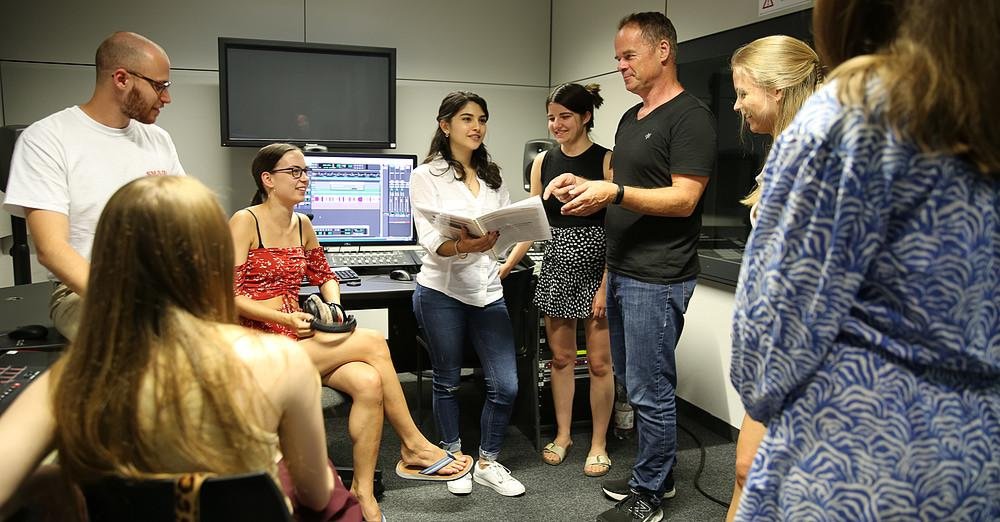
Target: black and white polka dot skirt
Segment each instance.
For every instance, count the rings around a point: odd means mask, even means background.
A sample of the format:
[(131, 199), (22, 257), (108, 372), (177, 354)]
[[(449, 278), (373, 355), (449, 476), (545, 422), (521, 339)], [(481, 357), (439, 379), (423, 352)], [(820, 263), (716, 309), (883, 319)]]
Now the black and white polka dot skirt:
[(591, 316), (593, 298), (601, 282), (605, 266), (606, 245), (604, 228), (595, 226), (589, 227), (551, 227), (552, 238), (546, 244), (541, 271), (535, 292), (534, 303), (542, 314), (552, 317), (565, 318), (586, 318)]

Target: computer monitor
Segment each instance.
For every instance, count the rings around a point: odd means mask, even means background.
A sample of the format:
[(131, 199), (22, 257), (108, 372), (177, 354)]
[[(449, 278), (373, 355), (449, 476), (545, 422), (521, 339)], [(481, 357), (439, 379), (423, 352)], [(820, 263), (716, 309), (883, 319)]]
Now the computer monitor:
[(320, 244), (324, 246), (353, 246), (412, 245), (417, 242), (409, 196), (409, 184), (411, 175), (418, 162), (415, 155), (393, 154), (362, 154), (305, 152), (306, 165), (311, 169), (310, 181), (305, 200), (296, 207), (297, 211), (310, 215)]

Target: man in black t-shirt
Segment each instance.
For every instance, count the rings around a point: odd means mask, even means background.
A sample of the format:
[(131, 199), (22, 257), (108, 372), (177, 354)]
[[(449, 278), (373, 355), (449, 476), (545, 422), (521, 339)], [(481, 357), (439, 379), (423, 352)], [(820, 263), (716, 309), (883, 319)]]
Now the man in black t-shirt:
[(602, 482), (604, 493), (621, 502), (599, 516), (598, 521), (659, 521), (662, 517), (661, 500), (675, 494), (671, 472), (676, 459), (676, 421), (675, 390), (677, 381), (674, 351), (683, 326), (683, 317), (699, 271), (696, 247), (701, 225), (702, 195), (715, 166), (716, 136), (712, 114), (700, 100), (683, 90), (676, 73), (676, 32), (670, 20), (659, 12), (630, 14), (621, 21), (615, 40), (616, 59), (627, 90), (640, 96), (643, 101), (626, 112), (619, 123), (612, 159), (613, 182), (590, 181), (563, 173), (546, 187), (544, 198), (554, 195), (565, 203), (561, 212), (568, 215), (588, 215), (606, 207), (608, 316), (615, 376), (624, 382), (635, 413), (639, 449), (630, 479)]

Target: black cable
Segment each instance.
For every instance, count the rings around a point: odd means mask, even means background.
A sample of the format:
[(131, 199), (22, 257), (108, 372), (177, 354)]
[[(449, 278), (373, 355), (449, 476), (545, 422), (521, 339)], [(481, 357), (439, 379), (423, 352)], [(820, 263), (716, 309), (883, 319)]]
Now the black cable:
[(694, 483), (696, 490), (705, 497), (714, 502), (722, 506), (728, 510), (731, 505), (727, 502), (722, 501), (706, 492), (700, 485), (700, 478), (705, 466), (707, 451), (699, 438), (691, 431), (679, 423), (676, 425), (691, 437), (697, 445), (700, 451), (700, 461), (697, 470), (695, 474)]

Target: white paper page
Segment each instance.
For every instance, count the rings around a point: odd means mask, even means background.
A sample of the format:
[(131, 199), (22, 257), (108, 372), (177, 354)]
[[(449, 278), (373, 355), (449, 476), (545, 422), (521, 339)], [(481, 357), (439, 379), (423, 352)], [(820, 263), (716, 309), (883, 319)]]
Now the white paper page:
[(495, 256), (500, 257), (517, 243), (524, 241), (534, 241), (551, 239), (551, 232), (540, 196), (534, 196), (505, 207), (480, 216), (477, 220), (482, 228), (487, 231), (499, 231), (500, 235), (492, 251)]

